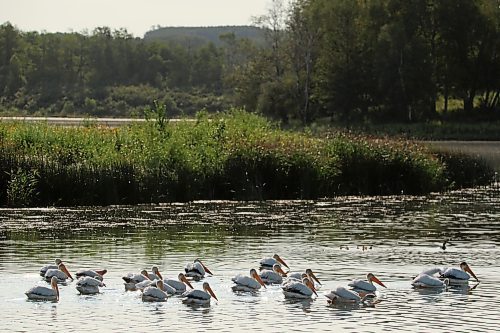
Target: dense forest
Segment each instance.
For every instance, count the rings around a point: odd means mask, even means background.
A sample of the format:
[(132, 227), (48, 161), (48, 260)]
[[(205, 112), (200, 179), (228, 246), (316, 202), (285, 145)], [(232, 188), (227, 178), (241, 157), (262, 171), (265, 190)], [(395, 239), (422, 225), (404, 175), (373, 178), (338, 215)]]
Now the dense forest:
[(157, 38), (163, 28), (148, 33), (145, 38), (134, 37), (125, 30), (115, 30), (105, 27), (82, 33), (54, 33), (22, 32), (9, 22), (0, 25), (0, 113), (6, 115), (44, 115), (141, 116), (145, 106), (156, 100), (166, 105), (170, 116), (191, 115), (202, 109), (212, 112), (237, 106), (287, 122), (295, 119), (306, 125), (320, 118), (338, 121), (418, 122), (439, 119), (487, 120), (500, 118), (500, 0), (295, 0), (286, 8), (283, 0), (273, 0), (268, 14), (255, 20), (255, 24), (265, 37), (263, 43), (235, 31), (224, 32), (218, 36), (219, 44), (209, 41), (190, 48), (183, 38)]

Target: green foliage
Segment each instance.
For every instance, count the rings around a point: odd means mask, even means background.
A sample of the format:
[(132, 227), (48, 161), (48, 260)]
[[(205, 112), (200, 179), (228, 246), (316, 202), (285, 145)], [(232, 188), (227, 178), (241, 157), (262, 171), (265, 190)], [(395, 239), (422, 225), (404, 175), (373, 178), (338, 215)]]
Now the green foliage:
[(37, 193), (38, 178), (39, 176), (37, 170), (24, 170), (20, 167), (16, 170), (12, 170), (8, 173), (9, 179), (6, 190), (7, 204), (12, 207), (21, 207), (30, 206), (36, 203), (38, 192)]
[[(469, 167), (478, 173), (459, 174), (447, 171), (446, 166), (430, 152), (415, 144), (401, 140), (384, 140), (360, 136), (333, 134), (319, 138), (307, 134), (282, 131), (273, 123), (256, 115), (235, 109), (225, 113), (211, 114), (204, 112), (198, 113), (195, 121), (164, 122), (161, 127), (155, 122), (137, 123), (113, 129), (90, 123), (81, 127), (61, 127), (40, 123), (0, 123), (0, 187), (9, 190), (0, 194), (0, 204), (28, 205), (33, 204), (50, 205), (128, 204), (145, 202), (182, 201), (201, 199), (238, 199), (242, 200), (300, 198), (308, 199), (347, 194), (419, 194), (442, 190), (458, 184), (485, 182), (488, 176), (484, 168)], [(160, 117), (166, 113), (165, 105), (158, 103), (151, 109)], [(474, 177), (458, 180), (454, 177)]]

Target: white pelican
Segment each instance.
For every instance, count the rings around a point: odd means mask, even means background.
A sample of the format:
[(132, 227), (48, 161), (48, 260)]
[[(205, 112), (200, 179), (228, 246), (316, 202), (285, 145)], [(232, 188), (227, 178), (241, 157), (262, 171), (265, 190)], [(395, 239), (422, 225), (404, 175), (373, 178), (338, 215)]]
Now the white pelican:
[(262, 285), (265, 289), (266, 287), (264, 283), (258, 274), (256, 270), (252, 268), (250, 271), (250, 276), (244, 276), (239, 274), (232, 278), (232, 281), (236, 284), (231, 288), (235, 291), (243, 291), (250, 292), (259, 290)]
[(144, 281), (150, 281), (150, 279), (146, 270), (141, 270), (140, 274), (132, 273), (128, 273), (127, 276), (123, 276), (122, 279), (126, 282), (124, 283), (125, 287), (125, 290), (129, 290), (131, 291), (136, 290), (136, 284), (140, 283)]
[(260, 264), (261, 269), (273, 269), (271, 268), (275, 265), (273, 264), (279, 264), (284, 266), (288, 268), (289, 270), (289, 267), (285, 262), (278, 254), (274, 254), (272, 258), (265, 258), (261, 259)]
[(28, 299), (34, 300), (59, 301), (59, 289), (57, 284), (58, 282), (57, 277), (51, 277), (51, 288), (41, 286), (37, 286), (32, 288), (25, 292)]
[(292, 280), (292, 281), (282, 286), (283, 294), (284, 292), (285, 297), (298, 298), (311, 298), (314, 293), (317, 297), (317, 294), (313, 284), (306, 276), (301, 282)]
[(39, 272), (40, 276), (45, 277), (45, 273), (50, 269), (58, 269), (59, 264), (62, 263), (62, 260), (58, 258), (56, 259), (55, 260), (55, 266), (54, 264), (50, 264), (46, 265), (45, 266), (41, 268)]
[(439, 278), (423, 273), (422, 273), (415, 277), (411, 284), (412, 284), (413, 287), (418, 288), (443, 288), (448, 286), (449, 284), (449, 279), (441, 280)]
[(193, 263), (188, 263), (185, 267), (185, 276), (195, 278), (193, 279), (198, 280), (204, 278), (206, 272), (207, 273), (213, 276), (213, 273), (202, 263), (200, 259), (195, 259)]
[(67, 269), (65, 265), (62, 262), (58, 265), (58, 269), (48, 269), (46, 272), (44, 277), (46, 281), (51, 281), (52, 277), (56, 277), (58, 281), (64, 283), (68, 278), (68, 277), (72, 280), (74, 279), (73, 278)]
[[(157, 279), (153, 280), (145, 280), (136, 284), (135, 284), (134, 288), (129, 290), (137, 290), (137, 289), (142, 291), (147, 288), (150, 287), (155, 287), (159, 288), (163, 291), (169, 295), (173, 295), (176, 294), (176, 289), (166, 284), (161, 280)], [(158, 281), (162, 281), (161, 288), (159, 287), (158, 286)]]
[(77, 279), (84, 277), (92, 277), (101, 281), (103, 280), (103, 275), (107, 273), (107, 270), (105, 269), (103, 270), (81, 270), (77, 272), (76, 272), (75, 276), (76, 274)]
[(471, 275), (478, 283), (479, 281), (475, 274), (474, 274), (469, 266), (465, 261), (460, 264), (460, 268), (454, 268), (450, 267), (446, 268), (442, 267), (437, 267), (425, 270), (420, 274), (426, 274), (430, 276), (435, 276), (435, 274), (438, 274), (439, 278), (442, 279), (448, 278), (450, 285), (463, 285), (468, 284)]
[(178, 276), (178, 280), (174, 279), (166, 278), (163, 280), (165, 285), (167, 285), (175, 289), (175, 293), (184, 293), (186, 290), (186, 285), (190, 287), (192, 289), (194, 289), (190, 282), (189, 281), (183, 273), (179, 273)]
[(152, 269), (152, 273), (148, 273), (148, 276), (150, 280), (153, 280), (158, 279), (162, 280), (163, 278), (159, 271), (159, 268), (157, 266), (153, 266)]
[(144, 289), (144, 290), (142, 294), (142, 299), (143, 301), (154, 302), (161, 302), (166, 301), (168, 297), (167, 293), (163, 291), (164, 285), (162, 280), (158, 280), (156, 283), (156, 286), (150, 286)]
[(103, 282), (95, 278), (88, 276), (84, 276), (77, 281), (76, 285), (76, 289), (82, 294), (88, 295), (92, 294), (96, 294), (99, 293), (99, 287), (104, 287), (105, 285)]
[(139, 273), (141, 274), (132, 273), (128, 273), (127, 276), (123, 276), (122, 279), (127, 283), (133, 283), (135, 284), (141, 282), (145, 280), (150, 280), (149, 276), (146, 270), (143, 270)]
[(260, 277), (264, 283), (269, 284), (281, 284), (283, 281), (283, 277), (287, 277), (287, 273), (283, 271), (280, 265), (278, 264), (274, 264), (272, 270), (270, 270), (266, 269), (261, 271), (260, 276)]
[(386, 288), (386, 287), (374, 274), (370, 273), (367, 274), (367, 278), (366, 282), (365, 280), (356, 279), (351, 282), (347, 285), (355, 289), (367, 292), (375, 292), (377, 289), (373, 282), (377, 283), (381, 286)]
[(330, 293), (324, 295), (328, 298), (328, 304), (337, 303), (364, 303), (366, 299), (373, 298), (376, 296), (371, 293), (369, 293), (362, 295), (354, 292), (343, 287), (338, 287), (335, 289), (330, 291)]
[(460, 265), (460, 269), (456, 268), (448, 268), (441, 272), (441, 278), (449, 279), (450, 285), (460, 285), (467, 284), (471, 276), (479, 283), (479, 280), (466, 262), (462, 262)]
[(322, 285), (318, 278), (315, 275), (312, 270), (308, 268), (309, 269), (306, 269), (305, 273), (295, 272), (297, 273), (288, 274), (288, 278), (291, 280), (296, 280), (301, 281), (304, 277), (308, 277), (311, 281), (312, 282), (316, 282), (320, 285)]
[(182, 295), (184, 298), (183, 302), (185, 303), (204, 304), (209, 304), (212, 296), (215, 300), (219, 301), (218, 300), (208, 283), (209, 282), (204, 282), (203, 285), (203, 290), (200, 290), (194, 289), (186, 292)]

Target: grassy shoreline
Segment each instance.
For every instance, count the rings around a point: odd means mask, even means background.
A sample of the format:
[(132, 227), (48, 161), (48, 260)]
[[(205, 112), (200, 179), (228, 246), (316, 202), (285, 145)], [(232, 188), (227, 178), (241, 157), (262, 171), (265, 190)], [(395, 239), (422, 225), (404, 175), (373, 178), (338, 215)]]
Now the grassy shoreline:
[(130, 204), (152, 202), (186, 201), (204, 199), (262, 200), (270, 199), (309, 199), (347, 195), (423, 194), (466, 186), (484, 185), (491, 180), (492, 172), (486, 165), (469, 157), (436, 153), (414, 142), (402, 139), (394, 140), (341, 133), (332, 133), (317, 137), (307, 134), (280, 130), (276, 125), (258, 116), (237, 110), (210, 116), (206, 113), (198, 113), (196, 121), (175, 123), (152, 121), (114, 128), (101, 127), (90, 123), (84, 127), (60, 127), (39, 123), (0, 123), (0, 206), (56, 206)]

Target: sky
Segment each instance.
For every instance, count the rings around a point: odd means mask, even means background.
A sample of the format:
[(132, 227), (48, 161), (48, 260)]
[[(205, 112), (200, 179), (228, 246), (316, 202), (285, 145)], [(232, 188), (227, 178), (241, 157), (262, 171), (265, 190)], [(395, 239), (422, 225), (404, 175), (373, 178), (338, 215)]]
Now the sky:
[(0, 25), (8, 21), (22, 31), (73, 32), (91, 31), (96, 27), (106, 26), (115, 29), (124, 28), (136, 37), (141, 37), (154, 26), (207, 26), (230, 25), (251, 25), (252, 17), (264, 15), (271, 5), (271, 0), (124, 0), (0, 0)]

